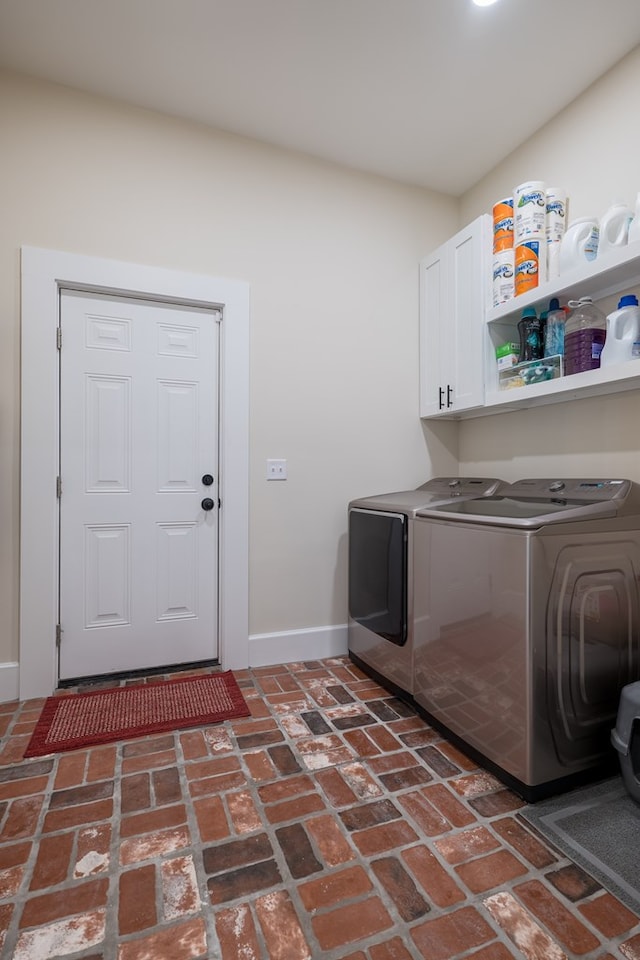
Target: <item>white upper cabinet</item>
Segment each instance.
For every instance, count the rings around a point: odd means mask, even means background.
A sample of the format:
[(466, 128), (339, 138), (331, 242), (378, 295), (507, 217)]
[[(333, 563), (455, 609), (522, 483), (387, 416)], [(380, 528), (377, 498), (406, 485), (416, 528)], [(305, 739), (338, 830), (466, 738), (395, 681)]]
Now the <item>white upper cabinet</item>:
[(467, 226), (420, 263), (420, 417), (456, 418), (466, 411), (481, 409), (484, 402), (484, 361), (489, 282), (489, 253), (491, 241), (491, 217), (483, 215)]

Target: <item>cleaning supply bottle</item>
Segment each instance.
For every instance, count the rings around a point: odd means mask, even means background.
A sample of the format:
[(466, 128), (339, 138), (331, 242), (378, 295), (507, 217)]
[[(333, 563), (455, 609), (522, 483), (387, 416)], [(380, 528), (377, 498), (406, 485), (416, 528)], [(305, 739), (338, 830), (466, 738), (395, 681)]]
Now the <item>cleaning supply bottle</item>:
[(564, 355), (565, 323), (566, 315), (564, 309), (561, 309), (557, 297), (550, 300), (545, 331), (544, 352), (545, 357)]
[(634, 215), (632, 210), (621, 200), (615, 200), (600, 220), (600, 236), (597, 256), (599, 258), (611, 251), (627, 244), (630, 224)]
[(548, 314), (548, 310), (540, 312), (541, 331), (542, 351), (544, 357), (544, 347), (546, 335), (546, 329)]
[(561, 241), (559, 257), (559, 269), (561, 275), (584, 266), (589, 262), (595, 260), (597, 255), (599, 242), (599, 230), (598, 221), (592, 217), (585, 217), (574, 220), (569, 226)]
[(600, 360), (602, 366), (623, 362), (632, 359), (634, 352), (634, 346), (640, 339), (640, 308), (637, 297), (633, 295), (622, 296), (618, 304), (618, 309), (607, 316), (607, 325), (606, 340), (602, 352)]
[(628, 242), (630, 244), (640, 241), (640, 193), (638, 193), (636, 200), (634, 217), (629, 227)]
[(523, 310), (521, 319), (518, 323), (518, 328), (520, 339), (520, 349), (518, 362), (522, 362), (540, 359), (543, 357), (544, 348), (543, 348), (542, 325), (538, 317), (534, 308), (528, 307)]
[(572, 311), (565, 325), (565, 374), (569, 375), (599, 368), (600, 364), (600, 357), (606, 337), (606, 318), (590, 297), (583, 297), (578, 300), (569, 301), (569, 306)]

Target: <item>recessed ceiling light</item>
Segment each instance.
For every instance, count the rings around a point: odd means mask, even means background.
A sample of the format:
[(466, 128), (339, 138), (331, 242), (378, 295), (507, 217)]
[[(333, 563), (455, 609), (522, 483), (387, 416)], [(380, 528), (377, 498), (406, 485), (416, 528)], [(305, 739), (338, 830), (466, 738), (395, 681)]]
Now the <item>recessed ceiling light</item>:
[(496, 2), (496, 0), (473, 0), (473, 2), (477, 5), (482, 7), (491, 5), (492, 4)]

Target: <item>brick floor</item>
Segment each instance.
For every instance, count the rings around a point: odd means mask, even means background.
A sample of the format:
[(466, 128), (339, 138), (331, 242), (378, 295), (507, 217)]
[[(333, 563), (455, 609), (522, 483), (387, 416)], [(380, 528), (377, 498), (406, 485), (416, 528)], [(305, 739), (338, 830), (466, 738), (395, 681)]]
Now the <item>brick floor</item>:
[(43, 701), (0, 706), (0, 960), (310, 960), (573, 960), (640, 960), (640, 921), (612, 894), (533, 832), (519, 815), (523, 802), (343, 657), (236, 672), (252, 716), (220, 724), (26, 761), (22, 757)]

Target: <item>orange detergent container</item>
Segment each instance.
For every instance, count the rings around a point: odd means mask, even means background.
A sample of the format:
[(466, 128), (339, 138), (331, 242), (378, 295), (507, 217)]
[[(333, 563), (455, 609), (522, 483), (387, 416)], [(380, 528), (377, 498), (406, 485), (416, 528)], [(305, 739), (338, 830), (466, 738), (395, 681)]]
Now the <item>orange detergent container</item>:
[(535, 288), (545, 281), (546, 269), (546, 240), (530, 240), (517, 244), (515, 248), (515, 265), (514, 270), (515, 274), (514, 283), (516, 296), (523, 294), (527, 291)]

